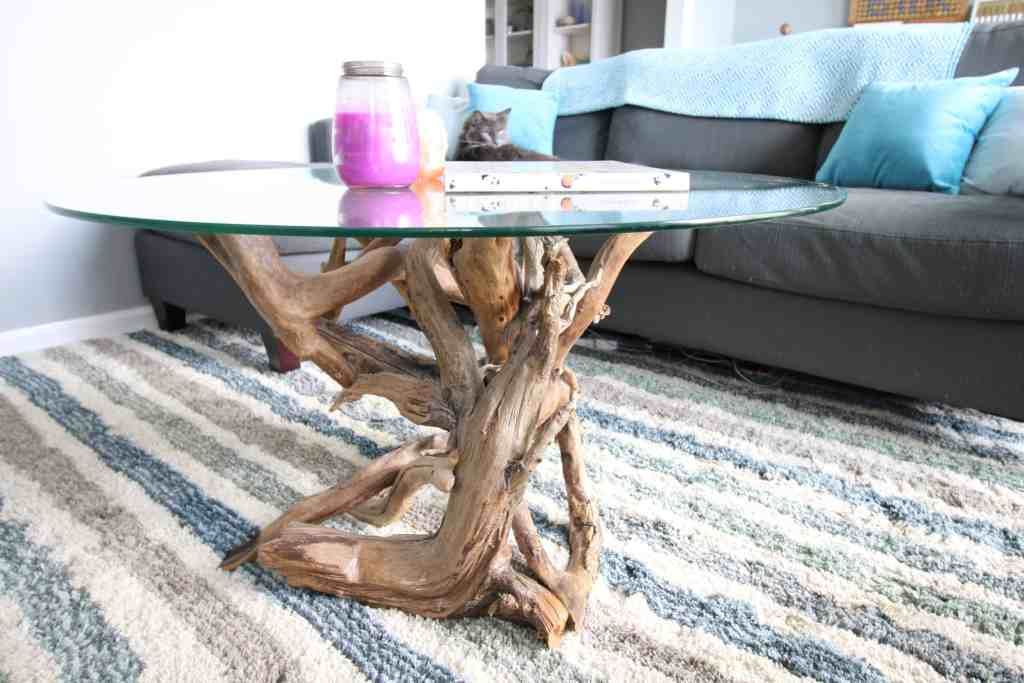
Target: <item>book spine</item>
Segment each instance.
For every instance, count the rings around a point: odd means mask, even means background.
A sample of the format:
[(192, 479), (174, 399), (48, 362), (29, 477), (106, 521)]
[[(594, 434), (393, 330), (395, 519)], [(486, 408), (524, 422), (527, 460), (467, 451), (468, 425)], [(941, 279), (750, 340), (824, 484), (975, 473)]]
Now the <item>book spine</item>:
[(512, 213), (538, 211), (573, 212), (618, 211), (682, 211), (688, 208), (688, 194), (684, 192), (662, 192), (658, 193), (636, 192), (614, 193), (555, 193), (549, 194), (527, 193), (461, 193), (448, 195), (447, 201), (449, 209), (456, 213), (467, 214)]
[(652, 169), (651, 173), (581, 173), (561, 175), (548, 173), (527, 174), (523, 173), (464, 173), (445, 175), (445, 189), (450, 192), (499, 192), (504, 193), (533, 192), (684, 192), (690, 189), (689, 174), (681, 171), (661, 171)]

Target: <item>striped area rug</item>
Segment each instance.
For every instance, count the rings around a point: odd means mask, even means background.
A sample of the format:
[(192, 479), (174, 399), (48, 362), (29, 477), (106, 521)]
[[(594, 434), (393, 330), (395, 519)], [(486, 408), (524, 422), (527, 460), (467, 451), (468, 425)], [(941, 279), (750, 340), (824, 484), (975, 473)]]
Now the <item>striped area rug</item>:
[[(336, 387), (310, 364), (286, 376), (269, 373), (257, 335), (203, 320), (176, 334), (147, 331), (0, 359), (0, 681), (515, 681), (1013, 681), (1024, 680), (1024, 424), (945, 406), (919, 403), (800, 377), (788, 377), (778, 386), (753, 385), (726, 368), (672, 356), (579, 349), (570, 360), (586, 392), (581, 407), (592, 484), (601, 501), (607, 543), (585, 633), (568, 635), (559, 651), (546, 651), (527, 629), (489, 619), (433, 621), (290, 588), (268, 572), (249, 566), (232, 575), (216, 569), (220, 556), (300, 496), (320, 490), (418, 432), (384, 401), (370, 397), (327, 414)], [(540, 466), (527, 499), (552, 555), (564, 560), (566, 504), (553, 452)], [(423, 351), (421, 334), (399, 319), (377, 317), (356, 324), (368, 332)], [(396, 531), (429, 530), (438, 524), (443, 498), (426, 492)], [(357, 522), (338, 520), (338, 528), (361, 529)]]

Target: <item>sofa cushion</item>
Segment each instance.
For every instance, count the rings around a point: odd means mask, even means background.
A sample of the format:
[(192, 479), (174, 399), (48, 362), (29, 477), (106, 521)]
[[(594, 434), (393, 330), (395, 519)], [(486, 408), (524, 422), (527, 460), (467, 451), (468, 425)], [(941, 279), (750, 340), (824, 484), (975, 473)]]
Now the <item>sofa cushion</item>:
[(309, 125), (307, 129), (307, 138), (310, 160), (314, 163), (332, 163), (333, 159), (332, 141), (333, 131), (333, 119), (321, 119)]
[[(631, 256), (631, 262), (645, 262), (678, 263), (689, 261), (693, 254), (693, 235), (691, 230), (667, 230), (653, 233)], [(573, 252), (580, 259), (592, 259), (610, 235), (595, 234), (574, 236), (570, 241)]]
[[(612, 112), (605, 158), (666, 168), (751, 172), (805, 178), (813, 177), (816, 166), (821, 126), (768, 121), (717, 119), (682, 116), (627, 105)], [(693, 251), (693, 234), (689, 231), (671, 231), (654, 234), (637, 252), (633, 259), (640, 261), (681, 262), (691, 259)], [(592, 256), (600, 244), (592, 238), (578, 239), (572, 242), (583, 258)]]
[(1008, 88), (1000, 104), (981, 131), (964, 172), (962, 191), (966, 193), (976, 192), (995, 195), (1010, 194), (1024, 196), (1024, 107), (1024, 87)]
[(819, 170), (825, 163), (832, 149), (840, 137), (845, 126), (845, 122), (836, 122), (823, 126), (822, 133), (818, 148), (816, 169)]
[(701, 232), (696, 237), (695, 264), (703, 273), (769, 288), (808, 295), (933, 314), (1003, 320), (1024, 320), (1024, 199), (986, 196), (953, 196), (931, 193), (869, 189), (850, 189), (848, 202), (838, 209), (813, 215)]
[[(975, 24), (961, 57), (955, 74), (957, 78), (972, 76), (980, 76), (1015, 67), (1024, 67), (1024, 20), (997, 24)], [(1023, 68), (1012, 85), (1024, 85), (1024, 70)]]
[(666, 168), (712, 170), (756, 173), (810, 179), (815, 173), (822, 126), (775, 121), (703, 118), (679, 115), (626, 105), (613, 112), (605, 158)]
[(578, 115), (560, 117), (556, 120), (554, 139), (554, 155), (562, 159), (578, 161), (600, 160), (605, 158), (610, 126), (613, 112), (608, 110)]

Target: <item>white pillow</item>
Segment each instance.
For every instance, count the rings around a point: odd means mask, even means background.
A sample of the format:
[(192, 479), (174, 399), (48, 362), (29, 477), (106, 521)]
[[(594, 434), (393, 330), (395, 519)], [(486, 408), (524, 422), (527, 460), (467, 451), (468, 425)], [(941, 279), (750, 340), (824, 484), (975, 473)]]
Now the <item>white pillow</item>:
[(1000, 104), (993, 113), (979, 135), (965, 171), (961, 190), (966, 194), (1024, 195), (1024, 87), (1008, 88)]
[(464, 123), (468, 115), (469, 99), (467, 86), (460, 82), (455, 85), (455, 94), (451, 96), (433, 94), (428, 96), (427, 108), (436, 111), (441, 117), (444, 122), (448, 135), (448, 148), (446, 156), (446, 160), (454, 160)]

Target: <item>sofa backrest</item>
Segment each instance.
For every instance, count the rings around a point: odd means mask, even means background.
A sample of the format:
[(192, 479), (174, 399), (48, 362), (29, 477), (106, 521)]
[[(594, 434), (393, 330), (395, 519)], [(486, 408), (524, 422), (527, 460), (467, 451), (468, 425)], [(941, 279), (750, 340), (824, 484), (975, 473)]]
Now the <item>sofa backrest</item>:
[(333, 161), (332, 138), (333, 118), (316, 121), (307, 127), (307, 138), (310, 161), (314, 163), (329, 163)]
[[(554, 146), (554, 154), (560, 158), (572, 160), (593, 160), (604, 159), (608, 140), (613, 111), (608, 110), (579, 115), (559, 117), (556, 123)], [(480, 83), (539, 90), (551, 71), (534, 68), (486, 65), (478, 71), (476, 81)]]
[[(812, 179), (842, 130), (842, 124), (799, 124), (776, 121), (691, 117), (628, 106), (613, 110), (558, 118), (555, 132), (554, 151), (557, 156), (574, 160), (611, 159), (663, 167), (761, 173)], [(1017, 66), (1023, 69), (1014, 85), (1024, 85), (1024, 21), (1001, 24), (978, 24), (973, 30), (956, 71), (956, 77), (982, 75)], [(477, 74), (477, 82), (538, 90), (550, 72), (533, 68), (485, 66)]]
[(979, 24), (975, 26), (962, 55), (956, 71), (956, 77), (966, 77), (983, 75), (1014, 67), (1021, 67), (1021, 71), (1013, 85), (1024, 85), (1024, 20), (998, 24)]

